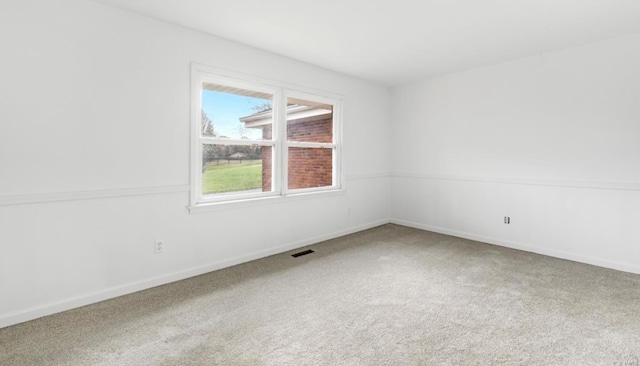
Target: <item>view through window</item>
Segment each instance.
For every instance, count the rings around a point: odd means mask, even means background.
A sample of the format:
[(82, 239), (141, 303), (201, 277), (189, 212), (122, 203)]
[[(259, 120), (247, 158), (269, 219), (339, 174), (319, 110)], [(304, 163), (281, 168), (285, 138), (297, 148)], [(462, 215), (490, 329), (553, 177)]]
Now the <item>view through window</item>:
[(337, 141), (337, 121), (335, 113), (339, 100), (282, 88), (240, 80), (202, 76), (199, 80), (199, 99), (195, 105), (199, 106), (199, 123), (197, 135), (198, 151), (196, 164), (199, 170), (196, 179), (197, 203), (202, 203), (306, 192), (320, 191), (339, 188), (339, 145)]
[(201, 98), (201, 136), (203, 141), (202, 148), (202, 195), (239, 194), (246, 193), (267, 192), (272, 191), (270, 172), (266, 178), (263, 172), (263, 161), (266, 156), (271, 157), (273, 144), (270, 137), (263, 140), (262, 132), (254, 128), (247, 128), (240, 119), (244, 116), (258, 114), (269, 110), (263, 121), (265, 126), (272, 126), (272, 113), (273, 95), (264, 93), (203, 82)]

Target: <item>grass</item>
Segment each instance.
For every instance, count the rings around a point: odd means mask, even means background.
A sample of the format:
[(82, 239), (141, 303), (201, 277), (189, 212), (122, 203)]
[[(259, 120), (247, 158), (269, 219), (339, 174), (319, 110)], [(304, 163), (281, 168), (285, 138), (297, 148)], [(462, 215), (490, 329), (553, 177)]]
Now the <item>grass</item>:
[(252, 160), (243, 162), (233, 161), (229, 163), (222, 161), (220, 165), (211, 164), (207, 165), (205, 172), (203, 174), (203, 183), (202, 190), (203, 194), (211, 194), (256, 189), (262, 188), (262, 160)]

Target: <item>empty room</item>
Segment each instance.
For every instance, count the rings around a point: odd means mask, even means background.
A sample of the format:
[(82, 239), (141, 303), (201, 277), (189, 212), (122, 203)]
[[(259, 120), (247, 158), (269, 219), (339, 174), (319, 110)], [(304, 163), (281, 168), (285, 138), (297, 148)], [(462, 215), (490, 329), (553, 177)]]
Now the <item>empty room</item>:
[(0, 0), (0, 366), (19, 365), (640, 365), (640, 3), (636, 0), (339, 1), (245, 0)]

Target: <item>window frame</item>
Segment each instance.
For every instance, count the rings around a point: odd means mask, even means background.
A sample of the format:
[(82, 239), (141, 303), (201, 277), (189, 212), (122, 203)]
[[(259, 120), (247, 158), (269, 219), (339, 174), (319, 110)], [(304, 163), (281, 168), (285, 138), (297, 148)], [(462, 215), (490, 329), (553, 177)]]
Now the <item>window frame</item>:
[[(191, 155), (190, 204), (188, 208), (192, 213), (222, 207), (257, 204), (277, 200), (325, 195), (342, 194), (345, 184), (342, 169), (342, 96), (289, 84), (222, 70), (192, 62), (191, 75)], [(272, 127), (273, 131), (271, 140), (248, 140), (220, 138), (203, 136), (201, 128), (202, 86), (206, 82), (272, 94), (273, 118)], [(225, 145), (272, 146), (272, 191), (234, 194), (230, 193), (207, 197), (202, 194), (202, 173), (203, 143), (212, 143)], [(333, 109), (333, 143), (300, 142), (287, 141), (287, 98), (297, 98), (332, 105)], [(288, 163), (289, 147), (318, 148), (329, 148), (333, 149), (332, 168), (332, 185), (320, 187), (288, 189)]]
[[(285, 195), (301, 193), (307, 193), (323, 191), (339, 186), (340, 166), (338, 162), (340, 144), (338, 144), (336, 132), (339, 128), (336, 116), (336, 110), (342, 110), (338, 100), (295, 90), (286, 89), (283, 98), (286, 104), (289, 98), (293, 98), (307, 100), (332, 105), (332, 125), (333, 143), (310, 142), (288, 141), (287, 136), (288, 121), (285, 109), (284, 131), (283, 147), (284, 151), (281, 159), (283, 164), (287, 168), (285, 173), (282, 178), (283, 190)], [(308, 188), (289, 189), (288, 184), (288, 160), (290, 147), (305, 148), (328, 148), (332, 149), (332, 162), (333, 170), (331, 186), (327, 186)]]

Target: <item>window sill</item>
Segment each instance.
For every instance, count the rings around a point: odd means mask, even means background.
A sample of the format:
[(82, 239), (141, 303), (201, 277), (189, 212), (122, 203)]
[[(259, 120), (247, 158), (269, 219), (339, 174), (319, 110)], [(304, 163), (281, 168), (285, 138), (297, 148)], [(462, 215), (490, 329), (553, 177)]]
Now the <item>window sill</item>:
[(337, 189), (323, 191), (295, 193), (286, 195), (271, 196), (255, 198), (243, 199), (228, 201), (202, 203), (190, 206), (187, 207), (191, 215), (194, 214), (219, 211), (224, 210), (275, 204), (279, 204), (298, 201), (300, 200), (317, 199), (335, 196), (340, 196), (345, 194), (345, 188)]

